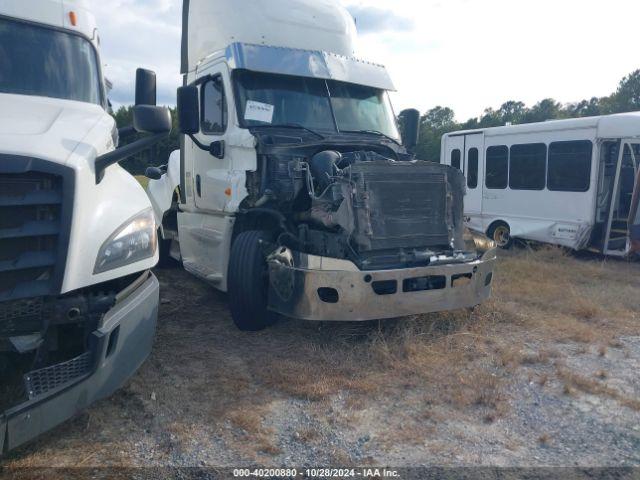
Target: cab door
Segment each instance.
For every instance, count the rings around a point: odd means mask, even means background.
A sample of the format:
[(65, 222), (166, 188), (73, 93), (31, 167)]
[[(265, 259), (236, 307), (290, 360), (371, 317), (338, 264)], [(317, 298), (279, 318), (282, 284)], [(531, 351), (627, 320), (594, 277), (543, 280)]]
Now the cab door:
[(219, 158), (194, 146), (192, 150), (193, 156), (193, 193), (197, 209), (213, 212), (223, 212), (228, 201), (229, 175), (231, 168), (231, 159), (226, 144), (227, 139), (230, 86), (228, 68), (223, 62), (209, 67), (198, 73), (199, 78), (200, 106), (200, 131), (197, 135), (197, 139), (206, 146), (217, 141), (221, 152)]
[(481, 217), (482, 213), (483, 191), (484, 165), (484, 136), (482, 132), (464, 136), (464, 169), (466, 180), (467, 191), (464, 200), (465, 204), (464, 209), (467, 220), (468, 226), (474, 230), (483, 231)]

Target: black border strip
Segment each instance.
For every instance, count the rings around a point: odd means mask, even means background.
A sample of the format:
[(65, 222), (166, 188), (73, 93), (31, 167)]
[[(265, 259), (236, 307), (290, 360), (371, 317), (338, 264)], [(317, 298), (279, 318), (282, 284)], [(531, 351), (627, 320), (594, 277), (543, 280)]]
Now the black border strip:
[(181, 50), (181, 74), (187, 74), (189, 69), (188, 46), (188, 39), (189, 31), (188, 26), (190, 6), (190, 0), (183, 0), (182, 19), (182, 27)]
[[(62, 194), (62, 206), (60, 222), (61, 226), (58, 238), (56, 262), (48, 295), (57, 295), (61, 293), (67, 258), (72, 223), (75, 187), (75, 171), (71, 168), (53, 162), (31, 157), (4, 154), (0, 154), (0, 174), (21, 174), (31, 172), (37, 172), (61, 176), (63, 181)], [(19, 297), (12, 297), (5, 300), (15, 300)]]

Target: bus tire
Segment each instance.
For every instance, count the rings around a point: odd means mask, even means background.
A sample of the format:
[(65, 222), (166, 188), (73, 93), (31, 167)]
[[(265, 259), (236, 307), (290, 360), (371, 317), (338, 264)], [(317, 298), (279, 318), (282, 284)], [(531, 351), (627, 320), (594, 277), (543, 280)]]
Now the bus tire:
[(487, 234), (496, 244), (500, 248), (505, 250), (510, 248), (513, 244), (513, 239), (510, 230), (510, 226), (505, 222), (501, 221), (497, 221), (492, 224), (488, 230)]
[(228, 296), (232, 319), (237, 328), (242, 331), (259, 331), (275, 323), (277, 317), (275, 313), (268, 310), (268, 268), (263, 249), (263, 243), (270, 240), (269, 233), (262, 231), (246, 231), (239, 234), (233, 242), (229, 261), (228, 276)]

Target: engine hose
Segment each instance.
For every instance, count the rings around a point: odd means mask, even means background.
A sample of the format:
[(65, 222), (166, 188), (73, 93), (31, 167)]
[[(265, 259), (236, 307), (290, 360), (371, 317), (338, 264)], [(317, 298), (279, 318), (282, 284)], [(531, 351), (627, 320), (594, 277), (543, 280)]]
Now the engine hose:
[(278, 236), (277, 243), (280, 245), (285, 245), (284, 240), (284, 239), (288, 238), (292, 240), (294, 240), (293, 241), (297, 247), (302, 247), (304, 246), (303, 242), (300, 241), (300, 239), (291, 233), (287, 231), (285, 231)]

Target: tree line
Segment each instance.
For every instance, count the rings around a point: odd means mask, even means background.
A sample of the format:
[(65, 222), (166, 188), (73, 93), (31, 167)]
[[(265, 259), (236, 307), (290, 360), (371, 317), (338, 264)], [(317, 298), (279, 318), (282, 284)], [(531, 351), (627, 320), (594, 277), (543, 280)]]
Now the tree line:
[[(179, 137), (176, 108), (169, 108), (172, 119), (172, 129), (170, 135), (149, 149), (129, 158), (121, 163), (124, 168), (133, 175), (143, 175), (147, 167), (152, 166), (157, 166), (166, 164), (170, 153), (179, 148)], [(113, 115), (119, 129), (133, 125), (133, 106), (121, 106)], [(139, 138), (139, 135), (134, 135), (129, 137), (120, 139), (120, 145), (123, 146)]]
[[(527, 107), (524, 102), (513, 100), (506, 101), (497, 109), (487, 108), (480, 117), (470, 119), (463, 123), (456, 122), (454, 110), (447, 107), (437, 106), (429, 110), (421, 117), (420, 138), (416, 151), (417, 158), (439, 162), (440, 157), (441, 135), (452, 131), (500, 126), (510, 124), (520, 124), (538, 122), (554, 119), (575, 118), (633, 111), (640, 111), (640, 69), (623, 78), (614, 92), (609, 96), (586, 99), (579, 102), (563, 104), (551, 98), (543, 99), (531, 107)], [(121, 163), (131, 174), (141, 175), (149, 165), (161, 165), (166, 163), (171, 152), (179, 147), (176, 108), (170, 108), (173, 121), (173, 129), (168, 138), (148, 150)], [(118, 128), (132, 125), (133, 106), (121, 106), (114, 114)], [(126, 144), (135, 138), (123, 139), (122, 144)]]
[(527, 107), (524, 102), (513, 100), (506, 101), (497, 109), (487, 108), (480, 117), (470, 119), (463, 123), (455, 121), (455, 113), (451, 108), (438, 106), (429, 110), (421, 117), (420, 138), (416, 151), (417, 158), (439, 162), (440, 158), (441, 138), (443, 134), (454, 131), (502, 126), (509, 124), (521, 124), (539, 122), (556, 119), (576, 118), (634, 111), (640, 111), (640, 69), (623, 78), (616, 89), (611, 95), (603, 97), (594, 97), (574, 103), (563, 104), (552, 98), (543, 99), (531, 107)]

